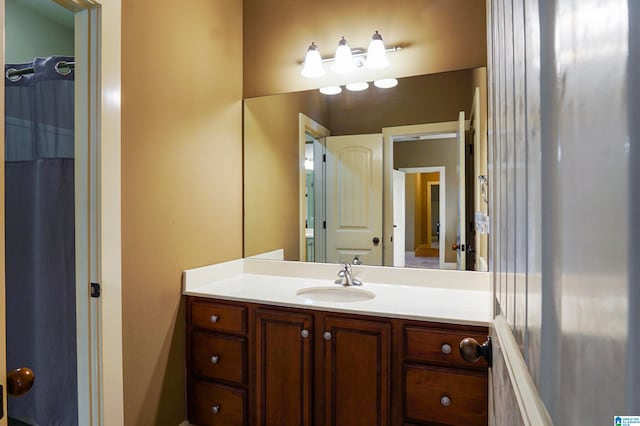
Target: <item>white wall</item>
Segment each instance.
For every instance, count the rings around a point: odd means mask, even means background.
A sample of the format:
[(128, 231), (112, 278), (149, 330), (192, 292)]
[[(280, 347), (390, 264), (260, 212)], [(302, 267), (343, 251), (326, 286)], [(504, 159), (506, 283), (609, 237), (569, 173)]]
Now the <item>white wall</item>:
[[(5, 49), (5, 62), (9, 64), (31, 62), (34, 57), (45, 57), (55, 55), (61, 55), (74, 56), (74, 28), (62, 24), (49, 17), (43, 12), (28, 6), (19, 0), (6, 0), (5, 5), (6, 18), (5, 31), (6, 40)], [(63, 10), (61, 6), (56, 6)]]
[[(638, 268), (637, 240), (631, 237), (637, 230), (638, 186), (629, 173), (639, 168), (637, 119), (638, 37), (629, 36), (629, 28), (637, 29), (640, 12), (636, 1), (562, 0), (489, 0), (489, 103), (491, 236), (491, 266), (497, 303), (494, 331), (504, 323), (517, 344), (510, 351), (507, 339), (495, 338), (493, 381), (496, 424), (520, 424), (512, 392), (526, 387), (526, 381), (503, 368), (521, 359), (554, 424), (608, 425), (616, 415), (638, 415), (640, 380), (637, 354), (639, 301), (637, 276), (632, 275)], [(629, 65), (630, 39), (635, 47), (635, 67)]]

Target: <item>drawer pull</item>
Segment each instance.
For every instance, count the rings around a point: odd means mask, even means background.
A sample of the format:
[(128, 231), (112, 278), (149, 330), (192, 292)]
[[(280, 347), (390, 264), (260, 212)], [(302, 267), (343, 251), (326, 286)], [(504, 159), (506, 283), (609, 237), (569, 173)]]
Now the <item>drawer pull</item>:
[(448, 344), (444, 343), (441, 348), (442, 352), (442, 353), (446, 354), (450, 354), (452, 351), (452, 347)]
[(328, 341), (330, 341), (332, 338), (332, 334), (329, 332), (324, 332), (323, 334), (323, 338)]
[(442, 406), (447, 407), (451, 405), (451, 401), (449, 397), (445, 395), (446, 396), (442, 396), (440, 401)]
[(305, 329), (304, 328), (301, 332), (301, 337), (304, 338), (308, 338), (309, 336), (309, 331)]
[(210, 360), (211, 360), (212, 365), (213, 364), (217, 364), (219, 361), (219, 356), (215, 355), (213, 355)]
[(211, 411), (213, 415), (218, 414), (220, 410), (220, 406), (218, 405), (214, 405), (211, 407)]
[(216, 323), (218, 322), (219, 318), (217, 315), (212, 315), (210, 318), (210, 322), (215, 324)]

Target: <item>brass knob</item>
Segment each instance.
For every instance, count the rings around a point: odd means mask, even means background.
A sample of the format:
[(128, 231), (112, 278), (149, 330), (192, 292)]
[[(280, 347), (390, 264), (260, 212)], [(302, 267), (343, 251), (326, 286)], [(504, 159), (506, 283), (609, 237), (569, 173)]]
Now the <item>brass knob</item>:
[(220, 318), (216, 315), (212, 315), (210, 318), (210, 322), (213, 323), (217, 323), (219, 319)]
[(9, 395), (16, 396), (20, 396), (28, 392), (32, 388), (34, 381), (34, 374), (32, 370), (28, 368), (19, 368), (8, 372), (7, 377), (7, 391)]
[(460, 354), (464, 360), (470, 363), (475, 363), (481, 359), (481, 358), (485, 358), (491, 367), (492, 349), (491, 343), (491, 339), (489, 336), (487, 341), (481, 345), (474, 339), (469, 337), (463, 339), (460, 343)]
[(457, 243), (452, 244), (452, 247), (451, 247), (453, 251), (458, 251), (460, 247)]
[(219, 361), (219, 356), (215, 355), (213, 355), (210, 359), (211, 363), (213, 364), (217, 364)]
[(220, 406), (218, 405), (213, 405), (211, 408), (211, 413), (215, 415), (219, 413), (220, 409)]

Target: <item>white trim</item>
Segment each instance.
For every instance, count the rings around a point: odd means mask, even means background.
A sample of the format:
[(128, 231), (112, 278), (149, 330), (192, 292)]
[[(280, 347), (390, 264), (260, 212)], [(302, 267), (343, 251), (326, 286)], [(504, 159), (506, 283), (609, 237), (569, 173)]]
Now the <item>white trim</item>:
[(330, 135), (330, 130), (326, 128), (309, 117), (302, 113), (299, 113), (299, 201), (299, 224), (298, 229), (300, 230), (299, 237), (299, 261), (305, 261), (306, 239), (305, 231), (306, 211), (306, 200), (305, 196), (306, 190), (305, 148), (306, 144), (306, 133), (308, 132), (317, 139), (321, 139)]
[(552, 425), (552, 422), (542, 400), (539, 395), (536, 387), (529, 373), (527, 365), (522, 356), (517, 343), (511, 329), (504, 316), (501, 315), (494, 318), (492, 325), (494, 337), (498, 340), (497, 345), (500, 349), (508, 372), (510, 381), (525, 425), (539, 426)]
[(439, 265), (440, 269), (447, 269), (445, 261), (446, 226), (446, 191), (445, 180), (446, 166), (435, 166), (433, 167), (400, 168), (398, 170), (407, 173), (431, 173), (435, 172), (439, 173), (440, 196), (439, 207), (441, 238), (439, 238)]

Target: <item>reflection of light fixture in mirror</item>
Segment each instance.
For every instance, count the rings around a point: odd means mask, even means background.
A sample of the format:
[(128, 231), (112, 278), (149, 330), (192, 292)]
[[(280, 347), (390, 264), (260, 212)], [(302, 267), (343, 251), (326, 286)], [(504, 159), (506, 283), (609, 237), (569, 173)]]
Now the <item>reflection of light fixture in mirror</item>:
[(385, 78), (387, 79), (382, 79), (374, 81), (374, 85), (379, 88), (391, 88), (397, 86), (398, 82), (398, 80), (394, 78)]
[(342, 92), (342, 90), (340, 86), (327, 86), (329, 87), (324, 87), (319, 89), (319, 90), (322, 94), (329, 95), (334, 95), (338, 94)]
[(373, 35), (369, 46), (367, 51), (367, 55), (366, 60), (364, 64), (365, 67), (371, 69), (379, 69), (383, 68), (388, 67), (390, 63), (386, 55), (386, 50), (380, 34), (376, 31)]
[(355, 70), (356, 67), (353, 58), (351, 50), (347, 42), (343, 36), (338, 44), (335, 55), (334, 63), (332, 67), (332, 71), (336, 73), (341, 74), (349, 73)]
[(351, 91), (361, 91), (366, 90), (369, 86), (370, 85), (366, 82), (362, 82), (358, 83), (351, 83), (346, 85), (346, 88)]
[(305, 59), (303, 68), (301, 72), (301, 76), (312, 78), (322, 77), (325, 73), (324, 69), (322, 65), (322, 59), (317, 46), (313, 41), (308, 49)]

